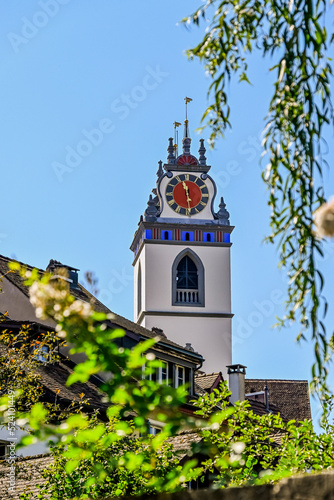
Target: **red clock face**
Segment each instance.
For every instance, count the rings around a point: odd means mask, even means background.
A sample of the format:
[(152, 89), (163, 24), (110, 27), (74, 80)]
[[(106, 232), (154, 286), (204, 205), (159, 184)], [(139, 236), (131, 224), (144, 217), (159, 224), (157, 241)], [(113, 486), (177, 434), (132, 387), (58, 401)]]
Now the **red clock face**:
[[(201, 189), (193, 182), (187, 181), (183, 181), (183, 183), (181, 182), (176, 185), (173, 191), (173, 197), (176, 203), (180, 206), (184, 208), (192, 208), (198, 205), (202, 198)], [(185, 185), (187, 186), (188, 190), (185, 189)]]
[(172, 178), (166, 186), (166, 200), (171, 209), (180, 215), (193, 216), (200, 213), (207, 205), (209, 200), (209, 195), (208, 188), (202, 179), (192, 174), (179, 174)]

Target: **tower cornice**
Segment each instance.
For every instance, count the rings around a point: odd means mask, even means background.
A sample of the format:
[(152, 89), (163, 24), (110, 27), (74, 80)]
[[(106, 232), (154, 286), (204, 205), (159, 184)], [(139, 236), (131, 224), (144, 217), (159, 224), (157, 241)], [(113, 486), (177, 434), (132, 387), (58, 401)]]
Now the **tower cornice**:
[[(225, 247), (229, 247), (233, 244), (228, 240), (227, 242), (224, 235), (230, 235), (234, 229), (235, 226), (218, 224), (218, 221), (209, 221), (205, 224), (201, 223), (187, 223), (171, 219), (170, 221), (162, 222), (141, 221), (137, 230), (130, 248), (134, 253), (135, 258), (133, 264), (134, 265), (145, 243), (146, 244), (186, 245), (188, 242), (181, 239), (179, 240), (173, 238), (166, 240), (161, 238), (161, 235), (166, 231), (171, 231), (174, 235), (176, 230), (182, 236), (182, 232), (199, 231), (213, 233), (217, 236), (211, 241), (191, 241), (191, 246), (204, 246)], [(147, 230), (151, 233), (149, 239), (148, 236)]]
[(170, 171), (181, 172), (179, 171), (186, 172), (202, 173), (206, 173), (211, 169), (211, 165), (203, 165), (197, 164), (199, 165), (189, 164), (190, 165), (185, 164), (167, 163), (163, 165), (163, 167), (166, 172)]

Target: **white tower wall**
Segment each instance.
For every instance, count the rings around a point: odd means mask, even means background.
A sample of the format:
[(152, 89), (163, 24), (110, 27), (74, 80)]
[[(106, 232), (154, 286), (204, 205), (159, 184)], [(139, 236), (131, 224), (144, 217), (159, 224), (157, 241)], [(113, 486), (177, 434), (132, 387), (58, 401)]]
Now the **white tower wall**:
[[(206, 360), (203, 366), (206, 372), (222, 371), (226, 378), (226, 366), (232, 364), (231, 353), (231, 287), (230, 264), (230, 246), (208, 246), (208, 243), (176, 244), (168, 241), (159, 243), (146, 241), (136, 259), (134, 272), (135, 276), (134, 284), (135, 288), (135, 321), (147, 328), (157, 327), (162, 329), (168, 338), (184, 346), (187, 343), (191, 343), (196, 352), (201, 353)], [(172, 269), (174, 261), (181, 252), (190, 249), (201, 259), (204, 269), (204, 306), (173, 305)], [(138, 312), (138, 277), (139, 263), (141, 270), (141, 299), (142, 309)]]
[(173, 317), (160, 315), (153, 316), (147, 316), (141, 324), (147, 328), (157, 327), (161, 328), (169, 339), (183, 346), (190, 342), (196, 352), (201, 353), (205, 360), (202, 368), (207, 374), (221, 371), (225, 380), (228, 380), (227, 375), (227, 366), (232, 363), (231, 322), (230, 318), (201, 317), (171, 316)]
[[(202, 313), (205, 309), (205, 313), (231, 313), (231, 287), (230, 264), (230, 247), (209, 246), (205, 243), (196, 246), (192, 243), (188, 244), (172, 244), (172, 242), (156, 243), (146, 242), (135, 265), (135, 322), (140, 318), (137, 312), (137, 283), (139, 262), (141, 262), (142, 282), (142, 298), (143, 311), (164, 311)], [(172, 266), (177, 256), (184, 250), (190, 248), (202, 261), (204, 268), (204, 277), (205, 305), (196, 307), (180, 306), (172, 305)]]

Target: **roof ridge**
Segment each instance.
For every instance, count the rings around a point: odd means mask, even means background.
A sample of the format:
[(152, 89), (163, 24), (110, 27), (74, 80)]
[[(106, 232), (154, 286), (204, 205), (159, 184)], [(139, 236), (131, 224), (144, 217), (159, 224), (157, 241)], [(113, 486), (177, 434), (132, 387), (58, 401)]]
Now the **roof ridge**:
[(42, 269), (35, 266), (32, 266), (28, 264), (18, 260), (19, 259), (7, 257), (1, 254), (0, 255), (0, 259), (7, 261), (8, 263), (12, 262), (16, 262), (31, 269), (36, 269), (41, 272), (43, 272), (45, 273), (46, 271)]
[[(45, 453), (43, 454), (34, 455), (24, 456), (16, 456), (16, 460), (23, 461), (32, 460), (49, 457), (53, 457), (51, 453)], [(2, 462), (7, 462), (8, 457), (0, 457), (0, 466)]]
[(309, 383), (308, 380), (304, 379), (267, 379), (269, 378), (261, 379), (253, 379), (245, 378), (245, 382), (253, 382), (257, 381), (258, 382), (289, 382), (293, 383), (300, 382), (305, 382)]
[(211, 372), (213, 373), (205, 374), (197, 374), (199, 375), (195, 374), (195, 376), (196, 378), (205, 377), (216, 375), (218, 375), (221, 373), (219, 372)]
[(79, 281), (78, 286), (86, 292), (89, 296), (92, 301), (95, 302), (100, 305), (107, 309), (111, 313), (115, 316), (117, 315), (117, 314), (110, 310), (108, 306), (107, 306), (103, 303), (88, 290), (87, 290)]

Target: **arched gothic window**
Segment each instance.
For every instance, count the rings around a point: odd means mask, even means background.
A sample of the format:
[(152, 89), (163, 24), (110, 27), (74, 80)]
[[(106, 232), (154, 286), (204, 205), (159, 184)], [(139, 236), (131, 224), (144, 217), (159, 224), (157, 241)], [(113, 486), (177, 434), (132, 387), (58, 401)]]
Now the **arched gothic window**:
[(139, 316), (140, 313), (142, 308), (142, 282), (141, 269), (141, 265), (139, 261), (138, 271), (137, 286), (137, 315)]
[(172, 271), (172, 295), (172, 305), (200, 306), (204, 306), (204, 268), (202, 262), (195, 252), (190, 249), (185, 249), (176, 258), (173, 264)]
[(176, 275), (177, 283), (177, 289), (198, 289), (198, 273), (196, 265), (192, 259), (187, 255), (185, 255), (178, 264), (177, 269), (177, 277)]

